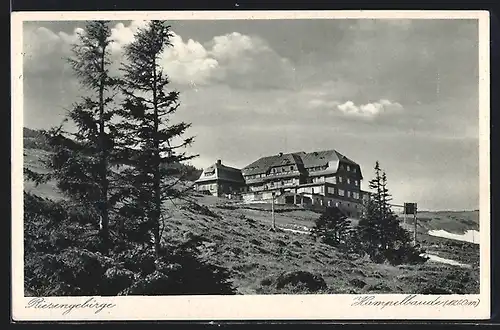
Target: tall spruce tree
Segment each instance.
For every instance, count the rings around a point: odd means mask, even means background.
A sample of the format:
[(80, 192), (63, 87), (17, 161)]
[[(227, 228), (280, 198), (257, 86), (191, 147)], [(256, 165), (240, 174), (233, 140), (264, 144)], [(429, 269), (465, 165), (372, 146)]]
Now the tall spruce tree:
[(184, 149), (192, 143), (194, 137), (182, 138), (191, 124), (183, 122), (171, 123), (170, 117), (179, 107), (178, 92), (165, 90), (170, 81), (160, 65), (160, 58), (165, 49), (171, 46), (171, 28), (162, 21), (150, 21), (147, 26), (136, 31), (135, 38), (125, 49), (126, 61), (123, 65), (122, 89), (124, 100), (120, 113), (125, 120), (118, 125), (120, 133), (119, 145), (121, 157), (127, 160), (130, 166), (122, 172), (127, 188), (122, 191), (126, 196), (122, 210), (124, 215), (134, 216), (135, 225), (152, 234), (155, 253), (158, 257), (161, 246), (161, 230), (163, 205), (167, 199), (180, 196), (182, 192), (170, 178), (175, 169), (167, 165), (178, 163), (195, 157), (186, 155)]
[(357, 229), (359, 237), (367, 253), (378, 260), (385, 260), (391, 257), (394, 251), (399, 250), (403, 245), (409, 252), (408, 247), (411, 241), (409, 233), (401, 227), (398, 219), (396, 215), (392, 210), (390, 205), (391, 197), (387, 185), (387, 176), (385, 172), (381, 170), (378, 160), (375, 165), (375, 177), (369, 182), (369, 186), (373, 192), (365, 205), (365, 211), (359, 222)]
[(102, 248), (105, 253), (109, 248), (109, 235), (110, 196), (109, 191), (113, 173), (110, 169), (110, 161), (114, 144), (113, 127), (111, 122), (114, 112), (111, 105), (113, 101), (113, 90), (117, 81), (109, 73), (108, 68), (111, 63), (110, 56), (111, 32), (108, 21), (91, 21), (86, 24), (82, 32), (78, 34), (78, 41), (72, 45), (72, 56), (68, 60), (76, 76), (85, 90), (81, 101), (74, 103), (64, 121), (71, 120), (76, 127), (76, 132), (63, 131), (63, 125), (43, 132), (53, 152), (51, 157), (46, 163), (50, 170), (47, 175), (41, 175), (28, 171), (28, 178), (34, 180), (38, 183), (51, 179), (55, 179), (59, 189), (74, 201), (89, 208), (90, 212), (94, 213), (97, 219), (94, 223), (103, 242)]

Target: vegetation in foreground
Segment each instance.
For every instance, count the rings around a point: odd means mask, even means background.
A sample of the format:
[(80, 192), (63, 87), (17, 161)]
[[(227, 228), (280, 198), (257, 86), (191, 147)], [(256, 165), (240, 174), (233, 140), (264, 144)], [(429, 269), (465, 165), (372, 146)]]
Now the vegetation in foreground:
[[(198, 256), (202, 261), (225, 268), (236, 294), (315, 293), (350, 293), (354, 294), (369, 293), (455, 293), (462, 294), (479, 292), (479, 267), (466, 269), (428, 261), (422, 264), (408, 265), (392, 265), (388, 263), (375, 263), (367, 256), (362, 257), (324, 243), (306, 234), (299, 234), (282, 230), (277, 232), (269, 231), (270, 223), (259, 220), (262, 216), (270, 219), (269, 211), (251, 212), (244, 208), (228, 209), (212, 203), (204, 196), (194, 196), (192, 201), (177, 202), (175, 207), (171, 203), (168, 212), (170, 219), (166, 224), (164, 235), (165, 241), (197, 242), (197, 246), (192, 248), (198, 252)], [(26, 295), (58, 295), (62, 293), (41, 290), (40, 279), (53, 273), (52, 268), (38, 268), (44, 255), (48, 255), (40, 245), (54, 245), (53, 240), (47, 238), (49, 233), (27, 228), (27, 232), (38, 233), (38, 239), (27, 237), (26, 252)], [(478, 247), (466, 242), (457, 242), (432, 237), (433, 242), (419, 242), (429, 248), (428, 252), (443, 251), (445, 258), (454, 253), (457, 260), (458, 251), (465, 251), (463, 262), (470, 263), (479, 257)], [(122, 264), (123, 269), (133, 268), (132, 273), (136, 274), (136, 269), (141, 268), (141, 259), (130, 255), (131, 262)], [(299, 272), (306, 272), (322, 279), (326, 285), (307, 284), (312, 277), (301, 277)], [(40, 219), (32, 216), (25, 217), (25, 227), (32, 223), (41, 226)], [(60, 279), (54, 279), (54, 286), (62, 283)], [(302, 281), (293, 282), (293, 275)], [(53, 201), (43, 200), (47, 203), (53, 207)], [(58, 234), (55, 228), (52, 235)], [(289, 216), (293, 220), (293, 211)], [(53, 218), (47, 218), (47, 224)], [(291, 282), (282, 281), (287, 278)]]

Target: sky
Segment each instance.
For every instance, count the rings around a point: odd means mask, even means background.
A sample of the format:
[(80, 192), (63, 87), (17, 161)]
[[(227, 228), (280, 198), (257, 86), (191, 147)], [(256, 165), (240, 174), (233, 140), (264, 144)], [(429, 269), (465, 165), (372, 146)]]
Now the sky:
[[(478, 22), (474, 20), (301, 19), (297, 20), (237, 20), (169, 21), (173, 34), (171, 45), (162, 56), (162, 67), (172, 80), (169, 87), (180, 92), (180, 105), (172, 120), (193, 123), (187, 134), (196, 138), (188, 153), (200, 155), (191, 164), (205, 168), (220, 158), (224, 164), (241, 168), (266, 155), (303, 151), (307, 152), (334, 149), (360, 164), (364, 178), (362, 188), (367, 189), (377, 159), (386, 173), (394, 203), (417, 202), (419, 209), (436, 210), (479, 209), (479, 120)], [(78, 100), (82, 89), (64, 59), (70, 55), (70, 47), (84, 23), (80, 21), (56, 21), (52, 22), (23, 22), (23, 72), (24, 126), (35, 129), (45, 129), (59, 124), (72, 103)], [(114, 70), (118, 70), (124, 45), (130, 42), (144, 21), (112, 21)]]

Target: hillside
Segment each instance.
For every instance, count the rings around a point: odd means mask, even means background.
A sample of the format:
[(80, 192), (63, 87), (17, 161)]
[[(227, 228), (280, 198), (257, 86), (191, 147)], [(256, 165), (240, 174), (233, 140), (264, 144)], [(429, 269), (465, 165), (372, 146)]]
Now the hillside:
[[(202, 235), (207, 239), (207, 257), (234, 270), (241, 293), (275, 293), (281, 291), (262, 284), (270, 282), (283, 272), (302, 270), (322, 275), (331, 293), (343, 293), (392, 292), (397, 293), (426, 292), (434, 290), (458, 290), (477, 290), (478, 252), (476, 245), (426, 237), (424, 244), (433, 248), (433, 252), (444, 257), (454, 254), (455, 248), (462, 251), (460, 260), (474, 265), (473, 269), (464, 269), (431, 262), (415, 266), (393, 266), (385, 264), (377, 264), (365, 259), (355, 260), (331, 247), (316, 241), (306, 234), (298, 232), (303, 224), (311, 224), (312, 220), (319, 215), (309, 211), (283, 211), (276, 214), (276, 221), (279, 227), (293, 230), (275, 233), (270, 231), (271, 218), (270, 211), (253, 206), (250, 210), (243, 206), (234, 206), (229, 208), (223, 204), (213, 203), (216, 198), (196, 196), (196, 201), (201, 207), (180, 206), (180, 209), (172, 208), (172, 219), (167, 225), (170, 230), (169, 235), (176, 235), (180, 232)], [(467, 284), (467, 289), (454, 281), (459, 277)], [(461, 277), (472, 276), (468, 280)]]
[[(365, 258), (359, 259), (315, 240), (306, 233), (320, 213), (293, 207), (276, 206), (275, 218), (277, 225), (284, 230), (276, 232), (269, 231), (272, 221), (270, 206), (266, 204), (238, 205), (231, 201), (211, 196), (193, 194), (190, 201), (169, 203), (164, 237), (167, 241), (172, 237), (199, 235), (204, 241), (203, 257), (218, 265), (225, 266), (232, 272), (234, 282), (240, 294), (260, 294), (302, 292), (303, 288), (280, 286), (279, 276), (286, 272), (306, 271), (321, 277), (327, 286), (318, 292), (331, 293), (479, 293), (479, 249), (477, 245), (433, 237), (425, 233), (430, 227), (451, 230), (475, 225), (469, 220), (473, 213), (433, 213), (423, 214), (419, 234), (419, 241), (428, 252), (444, 258), (448, 258), (470, 265), (465, 268), (429, 261), (421, 265), (394, 266), (387, 264), (376, 264)], [(62, 199), (53, 182), (37, 187), (26, 181), (25, 190), (50, 199)], [(39, 158), (48, 155), (47, 151), (25, 147), (25, 165), (35, 171), (43, 171)]]
[[(430, 230), (445, 230), (451, 233), (461, 234), (469, 230), (479, 230), (479, 210), (474, 210), (472, 211), (428, 211), (418, 212), (418, 219), (417, 223), (419, 232), (427, 232)], [(406, 222), (409, 227), (413, 226), (413, 217), (407, 217)], [(404, 217), (400, 215), (400, 219), (404, 222)]]
[[(39, 157), (46, 157), (50, 153), (51, 149), (46, 138), (41, 131), (31, 129), (24, 127), (23, 130), (23, 141), (25, 158), (25, 162), (31, 162), (35, 165), (38, 161)], [(185, 179), (190, 181), (194, 181), (202, 174), (202, 170), (195, 167), (189, 164), (179, 163), (169, 164), (168, 166), (177, 170), (183, 174)], [(73, 145), (76, 143), (68, 139), (65, 139), (66, 143)]]

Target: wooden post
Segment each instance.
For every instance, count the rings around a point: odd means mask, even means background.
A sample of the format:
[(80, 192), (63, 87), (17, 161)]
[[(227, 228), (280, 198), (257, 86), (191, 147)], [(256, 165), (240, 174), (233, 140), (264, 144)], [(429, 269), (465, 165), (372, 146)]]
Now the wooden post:
[(414, 246), (418, 245), (417, 244), (417, 210), (415, 205), (414, 214)]
[(275, 222), (274, 207), (274, 192), (272, 192), (272, 227), (274, 231), (275, 228)]

